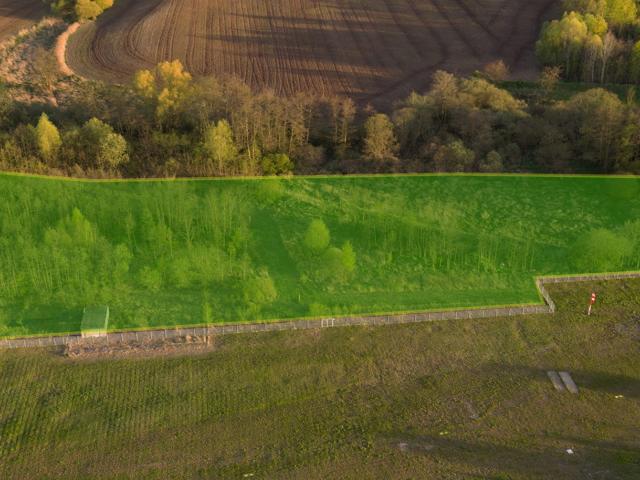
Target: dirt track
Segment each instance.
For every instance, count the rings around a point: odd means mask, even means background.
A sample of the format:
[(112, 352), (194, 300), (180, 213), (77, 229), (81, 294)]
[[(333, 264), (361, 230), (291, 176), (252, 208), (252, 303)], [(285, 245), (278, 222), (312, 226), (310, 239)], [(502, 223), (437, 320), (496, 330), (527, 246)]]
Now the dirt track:
[(0, 42), (17, 33), (22, 29), (26, 28), (36, 23), (40, 18), (46, 14), (47, 9), (42, 0), (0, 0)]
[(517, 77), (530, 77), (535, 71), (533, 47), (541, 21), (556, 0), (171, 0), (118, 0), (116, 6), (101, 16), (96, 24), (86, 25), (71, 38), (66, 59), (71, 68), (82, 76), (116, 82), (126, 81), (135, 70), (151, 66), (160, 61), (178, 58), (195, 74), (235, 74), (256, 88), (270, 87), (280, 94), (308, 91), (324, 94), (334, 93), (353, 96), (362, 101), (385, 103), (426, 87), (433, 70), (442, 68), (461, 73), (468, 73), (495, 59), (504, 59)]

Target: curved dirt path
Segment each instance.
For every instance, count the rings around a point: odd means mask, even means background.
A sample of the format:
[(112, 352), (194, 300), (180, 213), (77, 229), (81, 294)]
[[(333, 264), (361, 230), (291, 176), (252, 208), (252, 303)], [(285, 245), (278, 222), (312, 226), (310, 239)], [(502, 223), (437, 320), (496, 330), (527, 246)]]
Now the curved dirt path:
[(75, 33), (81, 25), (77, 21), (68, 27), (57, 39), (54, 51), (56, 58), (59, 70), (63, 75), (70, 76), (74, 73), (68, 66), (66, 62), (65, 56), (67, 44), (69, 37)]

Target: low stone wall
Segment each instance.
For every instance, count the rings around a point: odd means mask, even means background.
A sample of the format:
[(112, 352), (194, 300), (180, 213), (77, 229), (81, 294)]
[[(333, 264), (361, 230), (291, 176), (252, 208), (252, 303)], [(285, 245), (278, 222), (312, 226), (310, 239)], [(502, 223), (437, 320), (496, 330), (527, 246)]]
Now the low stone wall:
[(356, 316), (315, 319), (305, 319), (263, 323), (244, 323), (168, 329), (120, 332), (112, 332), (102, 337), (82, 338), (79, 334), (73, 335), (30, 337), (0, 340), (0, 348), (48, 347), (74, 344), (79, 342), (102, 343), (162, 340), (168, 338), (192, 336), (219, 335), (288, 330), (327, 328), (345, 326), (375, 326), (438, 321), (458, 319), (475, 319), (505, 317), (520, 315), (555, 313), (555, 304), (543, 284), (640, 278), (640, 272), (629, 273), (575, 276), (538, 278), (536, 283), (546, 304), (540, 305), (469, 309), (450, 311), (368, 316)]

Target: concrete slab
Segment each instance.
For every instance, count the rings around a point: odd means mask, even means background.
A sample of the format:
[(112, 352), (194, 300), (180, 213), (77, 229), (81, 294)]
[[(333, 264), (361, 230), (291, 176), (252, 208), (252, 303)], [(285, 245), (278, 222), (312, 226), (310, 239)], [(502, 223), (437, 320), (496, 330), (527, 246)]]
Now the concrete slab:
[(558, 373), (560, 377), (564, 383), (568, 391), (569, 391), (574, 394), (578, 394), (578, 388), (577, 386), (570, 375), (569, 372), (563, 371)]
[(564, 390), (564, 386), (562, 381), (560, 377), (556, 371), (547, 371), (547, 374), (552, 383), (554, 387), (557, 391), (562, 391)]

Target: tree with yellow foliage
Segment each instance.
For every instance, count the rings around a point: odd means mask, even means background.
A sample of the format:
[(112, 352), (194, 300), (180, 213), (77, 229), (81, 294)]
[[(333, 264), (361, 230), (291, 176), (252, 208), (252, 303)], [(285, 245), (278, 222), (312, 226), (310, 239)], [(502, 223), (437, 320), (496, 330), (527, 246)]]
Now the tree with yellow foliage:
[(54, 160), (62, 144), (61, 138), (57, 127), (51, 122), (46, 114), (42, 113), (36, 127), (36, 139), (38, 150), (43, 159), (49, 163)]
[(167, 121), (171, 115), (175, 114), (183, 104), (188, 97), (192, 90), (192, 76), (184, 70), (182, 63), (178, 60), (168, 62), (163, 62), (157, 65), (154, 70), (141, 70), (136, 73), (134, 79), (134, 89), (141, 96), (153, 102), (157, 120), (161, 122)]
[(203, 146), (207, 157), (207, 173), (214, 173), (217, 175), (225, 175), (231, 173), (235, 173), (236, 167), (235, 163), (238, 157), (238, 150), (234, 142), (232, 129), (226, 120), (221, 120), (215, 125), (211, 125), (205, 130)]

